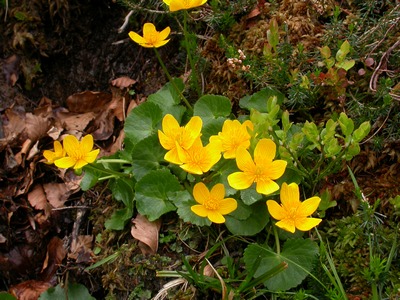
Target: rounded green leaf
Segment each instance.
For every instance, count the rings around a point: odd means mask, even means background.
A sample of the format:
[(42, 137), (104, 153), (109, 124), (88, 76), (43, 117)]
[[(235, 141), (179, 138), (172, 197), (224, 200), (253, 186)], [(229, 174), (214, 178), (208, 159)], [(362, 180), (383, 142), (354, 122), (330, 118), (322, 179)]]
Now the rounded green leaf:
[(231, 112), (231, 103), (229, 98), (223, 96), (215, 95), (205, 95), (198, 99), (194, 106), (194, 116), (200, 116), (206, 124), (207, 119), (216, 119), (220, 117), (228, 117)]

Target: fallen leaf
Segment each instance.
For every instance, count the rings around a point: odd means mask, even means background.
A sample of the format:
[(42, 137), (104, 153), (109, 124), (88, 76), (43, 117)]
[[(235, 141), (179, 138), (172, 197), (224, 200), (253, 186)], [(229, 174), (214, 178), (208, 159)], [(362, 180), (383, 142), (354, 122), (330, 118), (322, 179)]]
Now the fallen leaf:
[(28, 193), (27, 198), (29, 202), (32, 206), (33, 207), (38, 210), (44, 210), (48, 204), (45, 192), (44, 191), (42, 184), (38, 184), (33, 187), (32, 191)]
[(128, 88), (137, 82), (137, 81), (126, 76), (121, 76), (123, 77), (120, 77), (111, 81), (111, 83), (112, 85), (121, 89)]
[(68, 97), (66, 101), (68, 110), (74, 113), (82, 113), (93, 112), (95, 113), (103, 111), (110, 101), (111, 103), (112, 95), (108, 93), (100, 92), (84, 91), (86, 92), (78, 93), (74, 94)]
[(146, 255), (149, 254), (154, 254), (157, 252), (158, 246), (159, 231), (161, 226), (160, 220), (155, 221), (151, 222), (145, 217), (139, 214), (138, 214), (136, 218), (132, 221), (133, 224), (131, 228), (131, 235), (136, 239), (140, 241), (138, 245), (141, 250), (142, 254)]
[(43, 185), (43, 186), (46, 196), (46, 197), (49, 202), (54, 208), (58, 208), (63, 207), (65, 202), (72, 193), (69, 190), (65, 183), (47, 183)]
[(5, 77), (6, 81), (10, 86), (14, 86), (19, 77), (20, 58), (16, 55), (13, 55), (4, 60), (4, 62), (2, 66), (2, 70)]
[(44, 292), (53, 285), (45, 281), (29, 280), (13, 286), (9, 289), (10, 294), (11, 294), (19, 300), (36, 300), (39, 298), (40, 294)]
[(81, 262), (87, 263), (92, 261), (93, 254), (92, 250), (93, 236), (91, 235), (80, 235), (76, 239), (72, 240), (70, 249), (70, 253), (68, 253), (68, 258), (73, 259), (78, 263), (83, 263)]
[(56, 127), (61, 127), (69, 131), (74, 130), (83, 132), (91, 120), (93, 120), (96, 118), (96, 114), (94, 112), (80, 113), (79, 114), (67, 112), (57, 112), (56, 115), (57, 120), (60, 124), (61, 125)]
[(46, 257), (44, 261), (41, 273), (41, 278), (45, 281), (50, 281), (56, 272), (59, 266), (67, 254), (67, 250), (65, 249), (63, 241), (57, 237), (53, 237), (50, 241), (47, 247)]
[(49, 118), (44, 118), (40, 116), (33, 115), (32, 113), (27, 113), (25, 116), (25, 130), (28, 136), (28, 138), (35, 142), (41, 138), (46, 136), (47, 132), (48, 131), (50, 127), (50, 123), (48, 119)]

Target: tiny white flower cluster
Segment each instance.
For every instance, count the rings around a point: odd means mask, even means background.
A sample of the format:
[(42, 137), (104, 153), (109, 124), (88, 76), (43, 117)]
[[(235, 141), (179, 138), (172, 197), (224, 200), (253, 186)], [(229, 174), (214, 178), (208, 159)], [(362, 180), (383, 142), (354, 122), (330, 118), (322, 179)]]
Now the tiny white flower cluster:
[(229, 58), (227, 59), (228, 67), (234, 71), (240, 70), (245, 71), (249, 71), (250, 67), (250, 65), (243, 65), (243, 61), (247, 58), (246, 57), (242, 50), (240, 48), (238, 51), (239, 54), (239, 58)]

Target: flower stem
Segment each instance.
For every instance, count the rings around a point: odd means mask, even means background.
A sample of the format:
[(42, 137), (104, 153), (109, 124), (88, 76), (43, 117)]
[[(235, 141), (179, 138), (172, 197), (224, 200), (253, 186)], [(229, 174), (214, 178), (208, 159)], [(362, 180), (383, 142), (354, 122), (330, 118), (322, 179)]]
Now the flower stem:
[(276, 225), (273, 225), (273, 229), (275, 238), (276, 250), (276, 252), (279, 256), (280, 252), (280, 243), (278, 233), (276, 227)]
[(195, 63), (193, 59), (189, 37), (189, 33), (187, 30), (187, 21), (188, 13), (185, 9), (184, 14), (183, 30), (184, 35), (185, 45), (186, 47), (187, 55), (191, 69), (191, 80), (193, 83), (195, 87), (198, 96), (200, 97), (202, 94), (199, 84), (197, 76), (196, 68)]
[(127, 160), (121, 159), (100, 159), (96, 161), (98, 162), (96, 163), (116, 163), (127, 164), (131, 164), (132, 162)]
[(193, 111), (193, 108), (188, 101), (184, 96), (181, 91), (176, 84), (172, 78), (161, 58), (161, 57), (157, 49), (155, 47), (153, 48), (157, 58), (162, 68), (168, 79), (178, 94), (181, 99), (185, 104), (189, 110)]
[(93, 164), (89, 164), (84, 167), (89, 168), (93, 170), (101, 172), (105, 174), (112, 175), (119, 177), (124, 177), (131, 178), (132, 176), (132, 174), (129, 174), (115, 171), (107, 169), (103, 169), (99, 168)]

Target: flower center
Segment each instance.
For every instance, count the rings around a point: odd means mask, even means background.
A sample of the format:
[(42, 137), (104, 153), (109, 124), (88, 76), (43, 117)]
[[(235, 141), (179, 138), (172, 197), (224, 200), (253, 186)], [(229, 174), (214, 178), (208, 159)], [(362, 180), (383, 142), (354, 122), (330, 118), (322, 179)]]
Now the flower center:
[(261, 166), (256, 166), (256, 169), (254, 174), (255, 178), (254, 182), (257, 182), (262, 180), (265, 179), (265, 173), (264, 168), (259, 167)]
[(210, 196), (209, 198), (204, 201), (203, 205), (206, 209), (211, 210), (217, 210), (219, 208), (219, 204), (218, 200), (213, 197)]

